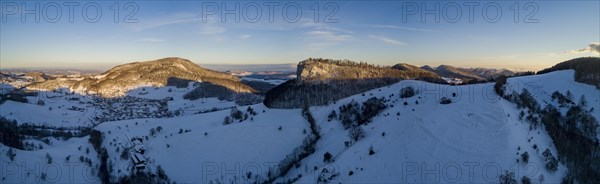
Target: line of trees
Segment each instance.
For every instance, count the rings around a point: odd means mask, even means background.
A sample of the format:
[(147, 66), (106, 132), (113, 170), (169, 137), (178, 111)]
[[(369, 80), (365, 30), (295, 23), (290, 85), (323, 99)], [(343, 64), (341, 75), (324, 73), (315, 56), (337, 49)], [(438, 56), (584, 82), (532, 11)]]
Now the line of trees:
[[(360, 105), (357, 102), (353, 101), (347, 104), (340, 106), (339, 109), (340, 112), (338, 118), (341, 122), (344, 128), (346, 129), (350, 128), (354, 126), (359, 126), (370, 122), (372, 119), (374, 117), (385, 109), (387, 108), (385, 97), (380, 98), (372, 97), (367, 100)], [(329, 115), (333, 117), (332, 113)]]
[[(306, 119), (310, 126), (311, 132), (303, 141), (302, 145), (295, 148), (293, 152), (289, 154), (278, 164), (278, 168), (274, 169), (269, 169), (266, 180), (265, 181), (255, 182), (260, 183), (271, 183), (279, 177), (285, 176), (294, 166), (299, 167), (301, 160), (307, 157), (315, 152), (315, 147), (317, 142), (320, 138), (320, 132), (315, 119), (310, 111), (308, 102), (305, 101), (302, 111), (302, 116)], [(294, 181), (298, 180), (298, 178), (292, 178), (287, 181), (287, 183), (291, 183)]]
[[(513, 91), (510, 95), (503, 95), (501, 96), (516, 104), (518, 108), (528, 109), (529, 116), (536, 118), (527, 118), (530, 123), (535, 126), (535, 123), (541, 122), (553, 141), (559, 154), (559, 160), (563, 161), (569, 169), (567, 176), (563, 177), (563, 182), (570, 183), (595, 183), (600, 176), (600, 161), (597, 156), (600, 155), (600, 145), (597, 136), (599, 124), (597, 120), (591, 115), (591, 110), (587, 110), (587, 101), (584, 95), (580, 97), (579, 103), (573, 103), (573, 95), (568, 91), (566, 96), (557, 91), (551, 94), (551, 98), (561, 106), (560, 108), (567, 108), (566, 113), (563, 115), (560, 110), (551, 103), (548, 104), (542, 109), (534, 97), (524, 88), (520, 95)], [(542, 153), (546, 162), (546, 168), (551, 171), (555, 171), (558, 164), (557, 161), (548, 149)]]
[(24, 143), (24, 139), (31, 138), (41, 140), (45, 139), (48, 137), (61, 138), (67, 140), (73, 137), (83, 137), (89, 135), (91, 128), (87, 127), (61, 127), (42, 125), (37, 125), (24, 123), (19, 125), (16, 120), (10, 120), (4, 117), (0, 116), (0, 142), (10, 147), (18, 149), (24, 149), (27, 147)]

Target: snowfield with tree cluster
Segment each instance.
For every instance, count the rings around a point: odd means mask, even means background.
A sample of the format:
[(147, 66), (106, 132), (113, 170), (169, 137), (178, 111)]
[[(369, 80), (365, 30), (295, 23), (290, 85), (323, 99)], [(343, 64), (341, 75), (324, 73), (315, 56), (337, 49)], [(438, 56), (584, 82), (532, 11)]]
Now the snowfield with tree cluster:
[[(321, 106), (306, 106), (301, 109), (271, 109), (262, 104), (239, 106), (233, 102), (210, 98), (187, 100), (181, 97), (193, 88), (147, 87), (131, 90), (126, 97), (103, 99), (58, 92), (43, 93), (56, 93), (53, 101), (39, 96), (27, 96), (27, 103), (8, 100), (1, 104), (3, 143), (0, 147), (1, 183), (73, 182), (77, 183), (102, 182), (250, 183), (254, 182), (341, 183), (489, 183), (521, 181), (557, 183), (571, 173), (576, 177), (578, 172), (569, 170), (570, 156), (561, 156), (544, 120), (544, 107), (551, 103), (564, 117), (572, 117), (574, 107), (584, 120), (596, 121), (599, 117), (599, 91), (593, 86), (573, 81), (574, 70), (566, 70), (537, 75), (508, 78), (502, 87), (504, 96), (497, 95), (494, 83), (486, 83), (454, 86), (414, 80), (403, 80), (397, 83), (350, 96)], [(591, 124), (574, 125), (584, 138), (597, 142), (598, 135), (589, 128), (597, 128)], [(165, 113), (155, 118), (143, 112)], [(117, 119), (107, 118), (115, 115), (123, 116)]]

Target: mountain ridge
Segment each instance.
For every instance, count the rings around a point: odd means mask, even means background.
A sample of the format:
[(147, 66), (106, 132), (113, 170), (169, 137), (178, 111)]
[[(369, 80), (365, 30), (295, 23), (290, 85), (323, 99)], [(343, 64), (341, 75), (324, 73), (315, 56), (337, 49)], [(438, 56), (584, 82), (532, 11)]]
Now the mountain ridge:
[(268, 107), (275, 108), (299, 108), (306, 105), (323, 105), (333, 101), (372, 89), (388, 85), (406, 79), (411, 79), (422, 80), (437, 83), (447, 83), (442, 79), (433, 73), (422, 70), (405, 70), (411, 68), (418, 68), (413, 66), (404, 68), (383, 67), (361, 62), (356, 62), (348, 60), (337, 60), (317, 58), (309, 58), (298, 63), (297, 71), (297, 77), (282, 84), (272, 89), (267, 92), (263, 103)]
[(235, 92), (253, 93), (255, 90), (244, 84), (242, 84), (240, 79), (232, 75), (203, 68), (187, 59), (175, 57), (169, 57), (156, 60), (135, 62), (115, 66), (113, 68), (93, 77), (87, 77), (80, 80), (57, 79), (31, 85), (30, 88), (55, 89), (62, 87), (67, 88), (73, 91), (95, 94), (105, 97), (112, 97), (122, 95), (129, 90), (142, 86), (165, 86), (175, 79), (179, 79), (179, 81), (192, 81), (213, 83), (227, 88)]
[(600, 71), (600, 57), (581, 57), (562, 62), (555, 65), (549, 68), (544, 69), (537, 72), (537, 74), (542, 74), (560, 70), (566, 70), (571, 69), (575, 70), (575, 81), (580, 82), (595, 86), (598, 89), (600, 89)]

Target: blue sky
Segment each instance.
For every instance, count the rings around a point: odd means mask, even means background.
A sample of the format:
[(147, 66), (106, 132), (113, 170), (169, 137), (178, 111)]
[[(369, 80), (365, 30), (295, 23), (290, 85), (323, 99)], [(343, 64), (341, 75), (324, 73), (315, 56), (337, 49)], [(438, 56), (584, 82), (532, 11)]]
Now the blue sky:
[[(389, 65), (402, 62), (417, 65), (433, 65), (446, 64), (465, 67), (484, 67), (537, 70), (571, 58), (586, 56), (599, 56), (600, 28), (600, 1), (517, 1), (428, 1), (424, 2), (404, 1), (287, 1), (276, 2), (270, 1), (149, 1), (127, 4), (127, 1), (68, 1), (79, 5), (73, 7), (73, 14), (69, 16), (69, 7), (61, 1), (1, 1), (0, 44), (0, 68), (26, 67), (99, 68), (105, 69), (116, 64), (175, 56), (189, 59), (197, 63), (214, 64), (265, 64), (296, 63), (309, 57), (317, 57), (363, 61), (376, 64)], [(227, 9), (240, 15), (240, 22), (235, 21), (236, 14), (220, 14)], [(101, 10), (101, 17), (95, 22), (96, 8)], [(40, 22), (35, 22), (35, 16), (40, 16)], [(303, 13), (296, 17), (298, 8)], [(62, 13), (57, 19), (57, 9)], [(318, 17), (314, 10), (319, 8)], [(130, 19), (123, 21), (131, 13)], [(118, 22), (113, 21), (117, 14)]]

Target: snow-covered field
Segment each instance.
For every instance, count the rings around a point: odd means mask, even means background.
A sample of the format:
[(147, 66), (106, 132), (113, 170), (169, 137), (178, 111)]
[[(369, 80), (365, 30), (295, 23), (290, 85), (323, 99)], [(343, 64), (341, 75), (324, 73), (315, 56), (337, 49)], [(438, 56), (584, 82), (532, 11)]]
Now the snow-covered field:
[[(547, 147), (555, 156), (557, 154), (552, 141), (543, 127), (531, 130), (529, 123), (519, 118), (520, 111), (516, 105), (501, 98), (494, 93), (493, 83), (457, 86), (440, 85), (419, 81), (408, 80), (352, 96), (324, 106), (316, 106), (310, 108), (322, 135), (315, 147), (315, 152), (304, 159), (284, 176), (274, 181), (281, 182), (297, 179), (297, 183), (315, 183), (320, 179), (326, 178), (331, 183), (498, 183), (499, 175), (507, 171), (514, 172), (517, 180), (524, 176), (529, 177), (536, 184), (542, 176), (544, 183), (559, 183), (566, 172), (566, 167), (560, 163), (556, 172), (547, 171), (542, 153)], [(156, 99), (174, 98), (168, 102), (168, 110), (182, 110), (182, 115), (168, 118), (149, 118), (104, 122), (93, 128), (103, 133), (103, 145), (108, 151), (112, 180), (117, 182), (119, 177), (131, 174), (133, 165), (131, 158), (121, 158), (124, 149), (127, 156), (134, 154), (131, 138), (141, 138), (145, 149), (143, 157), (147, 162), (145, 170), (155, 173), (159, 165), (172, 181), (180, 183), (244, 183), (263, 180), (276, 168), (278, 163), (300, 146), (310, 133), (310, 128), (300, 109), (285, 110), (267, 108), (261, 104), (249, 106), (258, 113), (241, 122), (235, 120), (232, 124), (224, 125), (224, 118), (230, 115), (229, 107), (236, 106), (233, 102), (221, 101), (214, 99), (185, 100), (182, 96), (192, 88), (157, 87), (147, 87), (130, 91), (128, 95), (141, 98)], [(86, 137), (65, 140), (51, 139), (51, 144), (33, 140), (36, 145), (41, 144), (45, 148), (30, 151), (16, 150), (15, 162), (7, 157), (8, 146), (0, 145), (1, 183), (38, 183), (42, 173), (46, 174), (46, 181), (65, 183), (72, 182), (79, 183), (100, 182), (97, 175), (99, 158)], [(522, 88), (528, 88), (540, 104), (553, 103), (550, 96), (555, 90), (564, 93), (569, 90), (577, 100), (584, 94), (589, 104), (589, 110), (595, 108), (594, 115), (597, 120), (600, 116), (600, 92), (592, 86), (573, 81), (573, 71), (568, 70), (539, 75), (510, 78), (507, 85), (509, 89), (520, 92)], [(79, 102), (62, 100), (48, 101), (42, 106), (32, 99), (29, 104), (8, 101), (0, 106), (0, 115), (23, 122), (61, 126), (87, 126), (86, 121), (94, 107), (82, 112), (65, 109)], [(338, 118), (328, 121), (328, 116), (333, 110), (340, 114), (339, 107), (352, 101), (361, 103), (372, 97), (385, 97), (387, 108), (372, 119), (371, 123), (362, 126), (366, 137), (349, 146), (344, 144), (351, 139)], [(419, 92), (410, 98), (399, 98), (400, 90), (410, 85)], [(519, 160), (523, 152), (530, 154), (527, 165)], [(213, 112), (193, 114), (213, 107), (225, 109)], [(447, 97), (453, 101), (449, 104), (439, 104), (441, 97)], [(323, 162), (326, 151), (333, 156), (331, 162)], [(46, 152), (54, 159), (52, 164), (47, 163)], [(248, 106), (237, 107), (244, 113)], [(71, 171), (71, 163), (80, 164)], [(79, 161), (80, 156), (84, 156), (84, 162)], [(85, 163), (89, 157), (91, 164)], [(92, 150), (86, 154), (86, 148)]]
[(0, 84), (0, 94), (5, 94), (14, 89), (14, 86), (9, 84), (1, 83)]
[(219, 109), (223, 109), (230, 108), (236, 106), (235, 102), (230, 101), (220, 100), (216, 98), (201, 98), (193, 101), (184, 99), (183, 96), (194, 89), (192, 86), (194, 82), (190, 82), (187, 88), (177, 88), (172, 86), (158, 87), (145, 87), (139, 88), (129, 91), (127, 95), (141, 98), (152, 99), (161, 99), (170, 98), (174, 99), (168, 102), (168, 106), (169, 110), (173, 111), (178, 110), (184, 115), (189, 115), (200, 112), (210, 111), (214, 108)]
[[(147, 168), (154, 171), (159, 164), (173, 180), (182, 183), (219, 181), (227, 183), (255, 181), (255, 175), (263, 177), (291, 152), (301, 144), (306, 135), (304, 130), (308, 130), (308, 125), (302, 117), (299, 110), (285, 110), (267, 109), (262, 105), (256, 105), (252, 106), (259, 114), (240, 123), (236, 122), (228, 125), (223, 125), (223, 119), (230, 111), (222, 111), (189, 116), (165, 119), (144, 119), (109, 122), (95, 128), (102, 131), (105, 137), (104, 146), (109, 150), (111, 163), (124, 167), (121, 172), (115, 169), (111, 175), (118, 176), (131, 173), (126, 169), (132, 161), (119, 158), (120, 152), (113, 152), (118, 148), (122, 149), (130, 145), (130, 139), (134, 137), (143, 137), (146, 150), (144, 156), (148, 161)], [(159, 127), (163, 128), (153, 136), (149, 135), (150, 129)], [(248, 171), (252, 175), (251, 179), (246, 178)], [(247, 107), (241, 107), (242, 111)]]
[(574, 80), (575, 70), (565, 70), (563, 71), (558, 71), (540, 75), (509, 78), (507, 82), (507, 88), (520, 93), (523, 89), (527, 89), (538, 101), (542, 105), (550, 103), (556, 106), (560, 106), (556, 102), (552, 102), (551, 95), (553, 92), (557, 91), (563, 94), (567, 94), (567, 92), (572, 92), (574, 99), (574, 103), (577, 103), (583, 95), (588, 103), (587, 105), (588, 109), (593, 111), (592, 115), (598, 120), (600, 120), (600, 91), (591, 85), (575, 82)]
[[(7, 101), (0, 105), (0, 116), (16, 120), (19, 124), (26, 123), (38, 125), (45, 125), (61, 127), (66, 127), (89, 126), (93, 123), (88, 119), (97, 113), (97, 109), (91, 104), (86, 103), (90, 99), (84, 96), (74, 94), (68, 96), (60, 93), (48, 92), (41, 92), (36, 96), (27, 97), (29, 103), (23, 103), (12, 101)], [(79, 100), (67, 100), (70, 98), (76, 98)], [(41, 100), (44, 104), (38, 104)]]
[[(97, 176), (97, 169), (98, 161), (97, 154), (88, 142), (88, 137), (82, 138), (72, 138), (65, 141), (51, 138), (51, 144), (46, 144), (39, 141), (31, 141), (37, 144), (42, 144), (44, 148), (34, 151), (28, 151), (12, 149), (15, 153), (14, 161), (9, 160), (7, 153), (9, 148), (0, 143), (0, 162), (2, 165), (0, 172), (1, 183), (41, 183), (45, 182), (50, 183), (100, 183), (100, 179)], [(49, 155), (52, 161), (50, 164), (46, 155)]]
[[(339, 101), (334, 105), (311, 108), (321, 127), (323, 136), (318, 144), (317, 152), (304, 161), (302, 167), (291, 172), (288, 177), (292, 178), (302, 174), (299, 183), (314, 182), (320, 177), (325, 178), (339, 173), (330, 181), (346, 183), (446, 183), (450, 182), (467, 183), (491, 183), (498, 182), (498, 176), (506, 170), (514, 172), (518, 180), (524, 175), (536, 182), (542, 174), (546, 182), (559, 182), (567, 169), (561, 165), (558, 171), (553, 173), (546, 170), (541, 152), (548, 147), (556, 155), (552, 142), (544, 129), (540, 128), (530, 131), (528, 123), (518, 120), (518, 111), (514, 105), (498, 97), (493, 91), (493, 83), (462, 86), (447, 86), (415, 81), (404, 81), (387, 87), (366, 92), (364, 97), (360, 94)], [(338, 110), (339, 106), (354, 100), (360, 102), (372, 97), (388, 97), (395, 93), (390, 106), (365, 127), (366, 137), (347, 149), (343, 143), (350, 140), (348, 133), (337, 119), (327, 123), (327, 116), (333, 110)], [(413, 86), (421, 91), (417, 95), (405, 100), (398, 98), (399, 90), (407, 86)], [(530, 156), (529, 164), (518, 163), (519, 155), (526, 151)], [(437, 102), (443, 96), (451, 97), (453, 103), (444, 105)], [(323, 160), (326, 151), (333, 155), (333, 162), (325, 164)], [(369, 155), (369, 147), (374, 149), (375, 154)], [(327, 169), (328, 173), (324, 174), (322, 169)], [(452, 97), (452, 93), (457, 93), (457, 97)], [(533, 149), (533, 145), (537, 145), (538, 149)]]

